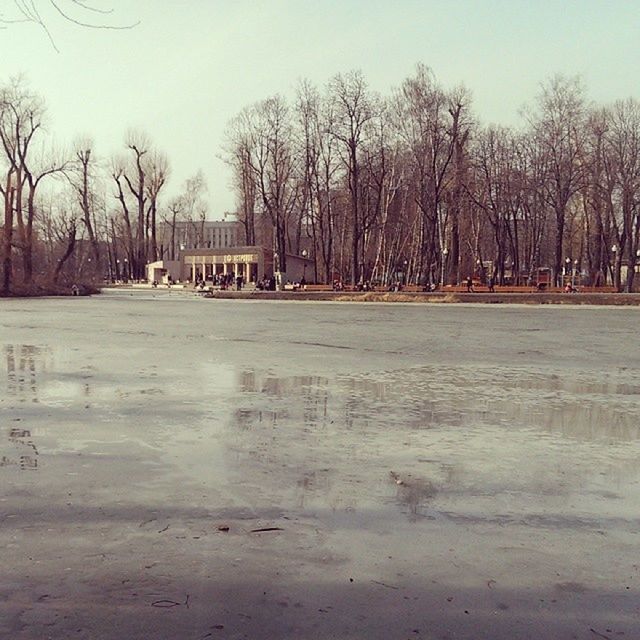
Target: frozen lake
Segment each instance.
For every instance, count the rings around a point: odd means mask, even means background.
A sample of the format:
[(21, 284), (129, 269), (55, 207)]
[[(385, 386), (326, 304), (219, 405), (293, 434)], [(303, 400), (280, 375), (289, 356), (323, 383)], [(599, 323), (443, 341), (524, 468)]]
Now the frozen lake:
[(210, 301), (161, 291), (82, 298), (0, 301), (0, 636), (14, 639), (203, 640), (210, 638), (550, 640), (640, 637), (640, 464), (640, 350), (637, 339), (639, 308)]

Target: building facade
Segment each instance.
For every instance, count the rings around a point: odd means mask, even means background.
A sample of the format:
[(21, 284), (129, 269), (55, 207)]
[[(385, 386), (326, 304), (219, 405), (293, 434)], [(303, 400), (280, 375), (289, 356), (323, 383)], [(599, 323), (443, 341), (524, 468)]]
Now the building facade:
[(236, 277), (241, 276), (246, 283), (257, 282), (271, 275), (273, 268), (272, 253), (259, 246), (236, 246), (231, 248), (211, 249), (199, 249), (185, 250), (181, 255), (181, 279), (188, 282), (206, 281), (212, 281), (215, 276), (232, 274)]
[[(232, 274), (236, 277), (241, 276), (245, 283), (257, 283), (274, 275), (273, 251), (257, 246), (235, 246), (218, 249), (186, 249), (180, 252), (180, 259), (175, 261), (163, 260), (147, 264), (147, 278), (149, 282), (166, 282), (170, 277), (173, 282), (212, 282), (215, 276)], [(284, 277), (285, 281), (298, 282), (312, 272), (313, 261), (304, 257), (287, 254), (287, 273)]]
[(181, 252), (197, 249), (220, 249), (239, 246), (242, 242), (244, 233), (241, 223), (234, 221), (213, 221), (202, 220), (198, 221), (176, 221), (175, 223), (163, 222), (158, 225), (156, 236), (161, 258), (172, 261), (179, 260)]

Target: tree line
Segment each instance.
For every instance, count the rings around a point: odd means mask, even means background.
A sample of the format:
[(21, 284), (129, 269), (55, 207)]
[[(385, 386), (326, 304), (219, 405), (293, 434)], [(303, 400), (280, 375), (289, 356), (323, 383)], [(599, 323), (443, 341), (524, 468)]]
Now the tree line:
[[(555, 76), (543, 83), (534, 102), (523, 108), (519, 127), (483, 125), (474, 114), (470, 92), (463, 87), (444, 88), (429, 68), (421, 64), (387, 97), (372, 91), (359, 71), (336, 75), (321, 89), (306, 81), (300, 82), (291, 101), (277, 95), (248, 106), (229, 122), (222, 153), (232, 170), (238, 220), (244, 231), (244, 244), (273, 248), (278, 269), (286, 273), (287, 254), (308, 253), (316, 267), (308, 273), (319, 282), (392, 282), (400, 278), (415, 284), (458, 283), (470, 275), (518, 284), (528, 282), (540, 268), (549, 267), (558, 285), (568, 271), (593, 284), (611, 283), (630, 292), (640, 254), (640, 102), (634, 97), (603, 106), (589, 103), (580, 78)], [(177, 258), (175, 231), (179, 221), (193, 225), (195, 238), (207, 215), (206, 184), (201, 171), (185, 181), (177, 195), (168, 197), (169, 159), (142, 131), (126, 131), (120, 153), (101, 159), (90, 137), (79, 138), (67, 149), (56, 148), (47, 129), (46, 103), (19, 77), (0, 84), (0, 196), (4, 214), (0, 219), (0, 295), (42, 284), (122, 278), (143, 279), (148, 261)], [(157, 236), (160, 222), (170, 235), (163, 243)]]
[[(321, 89), (306, 81), (300, 82), (293, 101), (276, 95), (246, 107), (229, 123), (223, 155), (233, 170), (238, 215), (248, 243), (274, 247), (280, 270), (286, 272), (286, 254), (307, 249), (315, 261), (316, 281), (389, 282), (399, 276), (419, 284), (460, 282), (470, 275), (518, 284), (534, 279), (539, 268), (548, 267), (557, 285), (569, 271), (596, 285), (609, 282), (631, 291), (636, 263), (640, 262), (640, 104), (635, 97), (604, 106), (589, 103), (580, 78), (557, 75), (543, 83), (534, 102), (522, 109), (520, 126), (483, 125), (474, 114), (470, 92), (463, 86), (444, 88), (427, 66), (418, 63), (415, 72), (386, 97), (372, 92), (360, 71), (336, 75)], [(625, 282), (621, 282), (622, 266), (627, 266)]]
[(122, 152), (108, 158), (98, 159), (91, 137), (78, 137), (69, 149), (55, 148), (47, 131), (46, 105), (43, 99), (29, 88), (23, 78), (17, 78), (0, 85), (0, 194), (3, 210), (0, 226), (0, 295), (8, 295), (13, 291), (29, 292), (38, 287), (93, 280), (130, 278), (137, 280), (145, 278), (145, 265), (162, 257), (175, 260), (174, 243), (165, 252), (157, 237), (158, 224), (163, 221), (173, 237), (177, 221), (187, 221), (197, 227), (207, 218), (206, 184), (201, 170), (186, 181), (178, 195), (162, 200), (170, 174), (168, 157), (153, 145), (149, 137), (140, 131), (130, 130), (125, 134)]

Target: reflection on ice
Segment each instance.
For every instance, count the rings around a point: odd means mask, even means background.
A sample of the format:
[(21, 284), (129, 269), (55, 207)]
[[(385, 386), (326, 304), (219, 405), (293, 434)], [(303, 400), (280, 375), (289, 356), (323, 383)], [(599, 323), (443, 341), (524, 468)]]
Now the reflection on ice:
[[(587, 522), (595, 501), (604, 499), (611, 477), (626, 482), (640, 473), (620, 457), (614, 462), (607, 447), (640, 442), (640, 404), (628, 384), (616, 380), (598, 381), (593, 373), (577, 372), (569, 381), (553, 372), (520, 370), (505, 383), (503, 372), (491, 368), (428, 366), (353, 376), (274, 376), (272, 371), (244, 370), (238, 374), (236, 391), (228, 400), (236, 408), (228, 414), (228, 445), (240, 470), (249, 462), (285, 494), (294, 485), (296, 507), (311, 509), (327, 506), (356, 513), (358, 509), (397, 503), (410, 519), (434, 517), (481, 522), (556, 522), (576, 494), (592, 493), (585, 515), (570, 521)], [(620, 393), (614, 402), (607, 391)], [(526, 384), (535, 377), (537, 384)]]
[(4, 346), (4, 352), (6, 364), (6, 393), (10, 396), (16, 396), (22, 401), (38, 402), (38, 374), (49, 365), (51, 353), (49, 349), (31, 345), (10, 345)]
[(0, 467), (16, 467), (23, 471), (34, 471), (38, 469), (38, 450), (35, 444), (30, 431), (26, 429), (16, 428), (9, 429), (8, 442), (14, 452), (0, 457)]
[(561, 377), (552, 371), (544, 375), (527, 371), (509, 372), (473, 367), (435, 367), (431, 366), (378, 373), (374, 376), (338, 376), (334, 379), (316, 376), (296, 376), (276, 377), (271, 373), (246, 370), (239, 373), (237, 383), (240, 403), (249, 397), (255, 405), (257, 393), (278, 398), (277, 402), (263, 400), (261, 407), (240, 408), (234, 413), (239, 426), (248, 429), (254, 415), (259, 423), (264, 419), (263, 410), (266, 405), (275, 422), (282, 412), (301, 410), (305, 421), (317, 428), (326, 420), (329, 413), (340, 412), (345, 429), (370, 419), (383, 420), (391, 428), (399, 430), (456, 427), (501, 426), (505, 428), (527, 428), (579, 440), (633, 441), (640, 438), (640, 388), (618, 380), (598, 381), (583, 371)]

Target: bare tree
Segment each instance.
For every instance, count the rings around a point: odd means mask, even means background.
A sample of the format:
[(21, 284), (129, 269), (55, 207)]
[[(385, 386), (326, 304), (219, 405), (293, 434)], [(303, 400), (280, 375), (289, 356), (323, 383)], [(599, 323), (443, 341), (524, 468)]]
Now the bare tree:
[(437, 83), (431, 69), (419, 63), (413, 77), (406, 79), (395, 96), (396, 126), (406, 146), (412, 175), (411, 179), (415, 201), (419, 209), (421, 222), (417, 240), (420, 247), (420, 261), (418, 268), (425, 279), (431, 277), (430, 272), (438, 256), (443, 260), (448, 251), (445, 235), (446, 218), (443, 214), (443, 203), (450, 179), (450, 169), (455, 150), (455, 139), (452, 135), (448, 98), (445, 92)]
[[(456, 282), (461, 282), (460, 268), (461, 264), (461, 228), (465, 197), (465, 186), (468, 161), (467, 154), (467, 144), (472, 124), (469, 116), (471, 99), (469, 91), (463, 87), (457, 87), (448, 96), (448, 111), (450, 118), (449, 138), (454, 149), (450, 196), (449, 200), (450, 220), (450, 278)], [(475, 256), (471, 256), (471, 262), (475, 261)]]
[(614, 196), (618, 217), (621, 221), (620, 252), (626, 259), (627, 266), (625, 290), (629, 292), (633, 289), (635, 266), (638, 261), (640, 234), (640, 103), (635, 98), (617, 102), (610, 109), (610, 128), (605, 137), (615, 172), (616, 184)]
[(92, 186), (92, 171), (93, 167), (92, 156), (93, 142), (88, 138), (76, 141), (74, 154), (75, 160), (70, 179), (77, 196), (79, 206), (82, 212), (82, 221), (89, 237), (96, 265), (100, 263), (100, 249), (94, 225), (93, 207), (95, 198)]
[(73, 211), (64, 209), (59, 212), (53, 224), (53, 228), (59, 242), (63, 249), (54, 269), (52, 278), (53, 284), (57, 283), (64, 268), (66, 263), (71, 257), (76, 247), (78, 218)]
[(529, 118), (535, 136), (544, 152), (546, 167), (546, 178), (544, 188), (545, 197), (555, 216), (555, 234), (554, 269), (557, 284), (563, 267), (563, 248), (566, 217), (572, 199), (581, 186), (584, 175), (584, 164), (580, 161), (584, 142), (584, 127), (586, 111), (583, 85), (578, 77), (569, 78), (558, 75), (542, 85), (542, 89), (537, 101), (537, 111)]
[[(27, 285), (32, 282), (33, 274), (34, 228), (36, 216), (36, 194), (39, 186), (44, 178), (64, 170), (67, 164), (61, 156), (37, 146), (38, 137), (43, 130), (44, 104), (40, 97), (29, 90), (21, 78), (15, 78), (0, 90), (0, 138), (9, 170), (7, 177), (12, 179), (6, 185), (10, 195), (13, 188), (13, 213), (4, 210), (7, 223), (17, 223), (17, 236), (4, 251), (3, 260), (5, 267), (4, 282), (11, 281), (11, 246), (16, 246), (21, 252), (23, 279)], [(13, 237), (13, 228), (8, 234)]]
[(365, 142), (366, 125), (374, 117), (375, 111), (374, 99), (370, 94), (363, 76), (358, 70), (345, 75), (339, 74), (331, 80), (329, 87), (334, 117), (332, 135), (341, 142), (341, 155), (345, 168), (350, 204), (352, 258), (351, 279), (353, 285), (360, 280), (363, 266), (361, 253), (364, 231), (363, 209), (361, 198), (361, 171), (363, 146)]
[(298, 137), (299, 157), (303, 159), (301, 174), (303, 197), (303, 204), (300, 208), (304, 229), (312, 239), (315, 275), (317, 281), (321, 270), (325, 281), (329, 282), (334, 276), (335, 267), (336, 221), (336, 208), (335, 204), (339, 191), (338, 175), (339, 167), (337, 148), (339, 142), (332, 134), (334, 127), (334, 111), (332, 101), (321, 97), (318, 90), (305, 80), (298, 87), (296, 109), (299, 131)]
[[(126, 159), (120, 157), (112, 159), (110, 174), (116, 185), (116, 198), (120, 204), (121, 208), (121, 225), (124, 238), (125, 250), (129, 263), (133, 262), (135, 255), (135, 235), (126, 190), (125, 171)], [(112, 264), (116, 272), (116, 277), (119, 277), (118, 268), (117, 246), (116, 245), (118, 234), (116, 234), (116, 221), (113, 217), (110, 223), (110, 227), (113, 249)]]
[(147, 199), (149, 204), (148, 207), (146, 223), (147, 235), (150, 245), (147, 253), (152, 261), (158, 260), (157, 232), (157, 221), (159, 201), (158, 202), (160, 192), (167, 182), (169, 175), (169, 162), (166, 155), (157, 151), (153, 151), (149, 158), (148, 167), (149, 174), (146, 186)]
[[(510, 255), (513, 272), (517, 281), (520, 274), (521, 251), (519, 221), (523, 216), (523, 177), (521, 163), (521, 149), (516, 136), (508, 129), (493, 126), (479, 132), (474, 149), (474, 187), (469, 193), (474, 202), (483, 212), (492, 229), (493, 243), (492, 251), (493, 267), (492, 275), (501, 285), (504, 281), (505, 277), (506, 258)], [(482, 265), (481, 247), (477, 247), (478, 258)]]
[(156, 230), (158, 210), (158, 197), (168, 178), (169, 166), (166, 156), (152, 149), (150, 141), (144, 133), (137, 131), (129, 131), (126, 136), (125, 145), (129, 155), (116, 158), (112, 161), (111, 174), (117, 189), (115, 196), (121, 207), (123, 228), (127, 250), (127, 261), (130, 266), (131, 274), (134, 279), (142, 279), (145, 274), (145, 266), (149, 259), (157, 260), (158, 252)]
[(288, 226), (299, 197), (292, 126), (289, 118), (289, 110), (284, 100), (278, 95), (253, 105), (242, 114), (242, 138), (251, 142), (245, 148), (247, 154), (245, 159), (253, 180), (262, 215), (270, 224), (272, 246), (277, 257), (276, 271), (286, 274), (286, 256), (288, 248)]
[[(163, 234), (161, 238), (161, 259), (167, 259), (171, 261), (176, 260), (176, 228), (178, 220), (182, 218), (184, 207), (184, 202), (182, 196), (175, 196), (169, 200), (165, 210), (162, 211), (161, 216), (163, 226), (161, 227)], [(169, 227), (169, 241), (167, 247), (166, 228)]]
[(251, 161), (252, 155), (255, 151), (250, 109), (246, 109), (230, 122), (225, 135), (226, 139), (223, 158), (231, 168), (233, 173), (233, 186), (236, 194), (238, 218), (243, 226), (245, 234), (245, 244), (250, 245), (256, 244), (256, 223), (257, 191), (255, 177)]
[(110, 23), (109, 19), (114, 13), (113, 8), (102, 8), (96, 7), (84, 0), (14, 0), (12, 10), (6, 11), (0, 11), (0, 29), (19, 24), (29, 24), (36, 25), (44, 31), (54, 49), (58, 51), (50, 26), (58, 19), (83, 28), (115, 30), (130, 29), (138, 25), (138, 21), (132, 23), (118, 24)]
[(202, 170), (198, 170), (194, 175), (186, 179), (184, 183), (181, 197), (182, 199), (183, 217), (191, 228), (193, 241), (195, 247), (202, 247), (205, 241), (204, 234), (204, 225), (208, 210), (208, 205), (205, 199), (208, 187)]
[(134, 279), (143, 279), (147, 255), (146, 246), (145, 206), (148, 198), (146, 189), (147, 171), (146, 157), (150, 151), (150, 142), (147, 136), (142, 132), (130, 130), (126, 136), (125, 146), (131, 152), (129, 169), (122, 175), (134, 200), (137, 211), (136, 236), (136, 248), (131, 267)]

